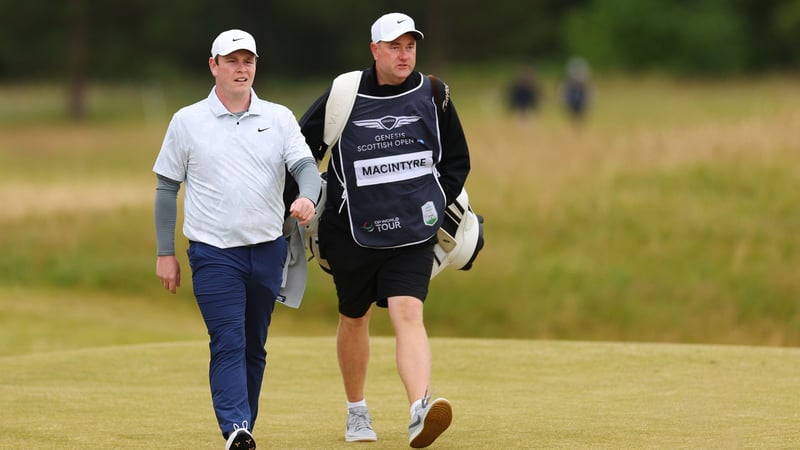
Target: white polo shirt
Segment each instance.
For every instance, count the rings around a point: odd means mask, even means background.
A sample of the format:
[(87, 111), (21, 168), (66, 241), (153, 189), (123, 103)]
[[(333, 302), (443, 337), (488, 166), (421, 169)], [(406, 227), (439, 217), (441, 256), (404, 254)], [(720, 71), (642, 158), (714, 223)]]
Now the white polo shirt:
[(239, 119), (224, 107), (212, 89), (207, 99), (181, 109), (175, 113), (169, 125), (160, 151), (153, 168), (154, 173), (185, 184), (183, 233), (188, 239), (224, 248), (255, 244), (274, 240), (281, 236), (284, 212), (283, 191), (285, 179), (285, 167), (291, 167), (302, 158), (313, 158), (292, 112), (284, 106), (259, 99), (252, 89), (250, 109)]

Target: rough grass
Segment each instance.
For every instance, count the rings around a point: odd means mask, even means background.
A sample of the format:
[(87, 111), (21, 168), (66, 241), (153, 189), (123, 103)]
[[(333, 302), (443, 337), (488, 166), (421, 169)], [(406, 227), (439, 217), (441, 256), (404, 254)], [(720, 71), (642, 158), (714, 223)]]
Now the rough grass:
[[(554, 81), (550, 81), (542, 110), (525, 122), (504, 112), (502, 77), (475, 71), (446, 76), (468, 135), (474, 164), (468, 187), (474, 208), (486, 218), (486, 246), (470, 273), (447, 271), (434, 280), (425, 316), (431, 328), (450, 336), (466, 336), (601, 340), (694, 342), (729, 344), (794, 345), (800, 344), (800, 276), (800, 195), (798, 191), (800, 152), (793, 125), (800, 123), (796, 80), (789, 77), (714, 82), (624, 77), (599, 79), (588, 123), (574, 128), (565, 118), (556, 101)], [(165, 89), (162, 107), (128, 120), (92, 122), (77, 126), (61, 122), (0, 124), (0, 248), (0, 283), (34, 289), (76, 289), (156, 299), (164, 296), (153, 274), (154, 233), (152, 228), (153, 164), (173, 104), (182, 104)], [(295, 328), (298, 334), (319, 333), (319, 324), (336, 315), (333, 289), (328, 276), (312, 266), (303, 316)], [(310, 93), (295, 87), (270, 90), (301, 114)], [(112, 90), (98, 108), (131, 106), (133, 112), (141, 109), (129, 88), (115, 96)], [(185, 283), (177, 297), (189, 303), (192, 299), (187, 266), (184, 259)], [(376, 322), (375, 333), (392, 333), (387, 322)], [(191, 100), (206, 95), (203, 87)]]
[[(481, 314), (469, 315), (474, 329), (492, 335), (510, 327), (539, 337), (739, 343), (797, 344), (800, 317), (795, 300), (800, 293), (795, 263), (800, 252), (800, 210), (796, 190), (800, 152), (792, 124), (800, 123), (800, 115), (793, 103), (800, 94), (786, 78), (760, 81), (674, 82), (656, 79), (599, 80), (589, 122), (572, 128), (558, 108), (552, 90), (542, 111), (525, 121), (510, 121), (503, 113), (500, 90), (482, 90), (468, 82), (453, 94), (466, 125), (474, 163), (473, 176), (468, 183), (473, 206), (486, 217), (487, 245), (472, 274), (448, 274), (448, 283), (437, 294), (448, 296), (464, 310), (480, 310)], [(462, 290), (454, 285), (471, 283)]]

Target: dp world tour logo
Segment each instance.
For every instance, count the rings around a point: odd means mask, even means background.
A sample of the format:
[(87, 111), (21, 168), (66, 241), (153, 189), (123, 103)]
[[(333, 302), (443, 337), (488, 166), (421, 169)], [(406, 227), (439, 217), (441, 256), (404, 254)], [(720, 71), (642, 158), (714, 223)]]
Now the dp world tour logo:
[(372, 119), (353, 121), (354, 124), (360, 127), (368, 128), (372, 129), (391, 130), (419, 121), (422, 117), (418, 116), (388, 116), (388, 115), (378, 119)]
[(371, 222), (367, 221), (364, 222), (361, 227), (363, 230), (370, 233), (375, 232), (382, 232), (396, 230), (402, 228), (399, 217), (391, 217), (393, 218), (381, 219), (377, 219)]

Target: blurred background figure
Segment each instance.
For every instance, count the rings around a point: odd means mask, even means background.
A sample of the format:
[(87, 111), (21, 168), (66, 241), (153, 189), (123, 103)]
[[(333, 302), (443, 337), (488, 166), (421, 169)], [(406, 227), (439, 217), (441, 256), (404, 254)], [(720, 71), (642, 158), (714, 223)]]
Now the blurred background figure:
[(584, 120), (590, 98), (591, 83), (590, 82), (590, 68), (588, 63), (584, 58), (578, 57), (571, 57), (566, 66), (566, 77), (561, 86), (561, 96), (568, 114), (574, 122), (580, 123)]
[(529, 65), (520, 67), (516, 76), (512, 81), (508, 90), (508, 105), (512, 113), (526, 119), (528, 115), (536, 110), (539, 104), (541, 91), (535, 69)]

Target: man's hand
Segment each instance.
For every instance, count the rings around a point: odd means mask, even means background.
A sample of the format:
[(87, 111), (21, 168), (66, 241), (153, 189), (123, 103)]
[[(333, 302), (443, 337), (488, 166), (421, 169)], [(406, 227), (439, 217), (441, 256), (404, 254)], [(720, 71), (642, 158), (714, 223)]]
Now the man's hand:
[(177, 259), (174, 255), (166, 255), (162, 256), (158, 256), (156, 266), (156, 274), (161, 281), (164, 288), (175, 294), (177, 289), (180, 285), (180, 265)]
[(303, 226), (309, 223), (314, 216), (315, 212), (315, 205), (310, 199), (303, 197), (299, 197), (290, 205), (290, 215), (298, 220), (299, 224)]

